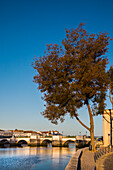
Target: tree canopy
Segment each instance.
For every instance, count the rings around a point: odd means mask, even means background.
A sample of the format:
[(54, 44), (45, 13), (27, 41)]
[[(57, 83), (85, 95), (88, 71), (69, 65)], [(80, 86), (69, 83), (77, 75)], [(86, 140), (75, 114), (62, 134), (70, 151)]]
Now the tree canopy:
[(92, 107), (93, 113), (101, 113), (104, 108), (105, 104), (104, 105), (105, 93), (107, 88), (107, 84), (108, 80), (106, 76), (106, 67), (108, 60), (105, 54), (108, 49), (107, 47), (109, 43), (110, 38), (107, 33), (100, 33), (96, 35), (87, 33), (83, 28), (83, 24), (80, 24), (77, 29), (67, 30), (66, 28), (66, 38), (62, 42), (63, 47), (57, 44), (53, 45), (54, 44), (47, 45), (47, 50), (43, 57), (35, 58), (34, 67), (38, 74), (34, 77), (34, 81), (39, 84), (38, 88), (44, 93), (44, 100), (47, 102), (46, 109), (42, 114), (54, 123), (57, 123), (58, 118), (62, 121), (64, 120), (64, 116), (66, 113), (70, 113), (71, 117), (75, 116), (77, 113), (77, 109), (88, 103), (90, 100), (93, 104)]
[(113, 108), (113, 96), (112, 98), (113, 94), (113, 66), (111, 66), (108, 72), (109, 78), (109, 97), (112, 104), (112, 110)]
[[(62, 122), (66, 113), (69, 113), (72, 118), (74, 117), (85, 127), (89, 130), (91, 134), (94, 134), (93, 115), (94, 114), (98, 114), (103, 112), (105, 105), (105, 100), (106, 92), (108, 84), (108, 75), (106, 71), (106, 66), (108, 62), (107, 56), (105, 55), (108, 50), (109, 41), (111, 40), (107, 33), (90, 34), (83, 28), (84, 24), (80, 24), (78, 28), (74, 29), (69, 29), (71, 30), (66, 29), (66, 38), (62, 42), (62, 47), (57, 44), (51, 44), (47, 45), (47, 49), (45, 52), (43, 57), (36, 57), (33, 66), (37, 73), (34, 77), (34, 82), (38, 84), (38, 88), (43, 94), (43, 98), (46, 103), (46, 109), (42, 113), (45, 117), (49, 119), (53, 123), (57, 124), (57, 122), (60, 118), (61, 122)], [(80, 121), (78, 117), (78, 109), (84, 105), (88, 105), (87, 106), (89, 112), (90, 120), (90, 129)], [(92, 137), (94, 142), (94, 135)]]

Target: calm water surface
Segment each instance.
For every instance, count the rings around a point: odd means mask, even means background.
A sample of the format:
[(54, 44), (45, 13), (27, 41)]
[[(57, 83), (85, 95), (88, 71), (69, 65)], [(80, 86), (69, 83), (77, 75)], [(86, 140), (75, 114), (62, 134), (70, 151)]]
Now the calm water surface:
[(35, 147), (37, 148), (31, 147), (27, 147), (23, 148), (0, 148), (0, 170), (64, 170), (69, 161), (71, 157), (74, 153), (76, 151), (75, 147), (64, 148), (62, 147)]

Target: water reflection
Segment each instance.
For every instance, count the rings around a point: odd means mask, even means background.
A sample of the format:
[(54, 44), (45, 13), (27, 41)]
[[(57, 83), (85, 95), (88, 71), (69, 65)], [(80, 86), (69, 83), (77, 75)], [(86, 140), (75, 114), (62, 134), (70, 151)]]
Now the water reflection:
[(71, 148), (76, 148), (76, 144), (72, 142), (73, 143), (70, 142), (68, 147)]
[(58, 147), (51, 147), (51, 145), (47, 146), (49, 147), (38, 147), (29, 148), (31, 147), (19, 148), (1, 148), (0, 151), (0, 169), (3, 170), (25, 170), (23, 169), (32, 170), (42, 170), (46, 169), (53, 170), (65, 169), (65, 167), (69, 161), (74, 152), (75, 152), (76, 148), (71, 145), (69, 146), (72, 146), (68, 148)]
[(52, 143), (47, 143), (47, 147), (52, 147)]

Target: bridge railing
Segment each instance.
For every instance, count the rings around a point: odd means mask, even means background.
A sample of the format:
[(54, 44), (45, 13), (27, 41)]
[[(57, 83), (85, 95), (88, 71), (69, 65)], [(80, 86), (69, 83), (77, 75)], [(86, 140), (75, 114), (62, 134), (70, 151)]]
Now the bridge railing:
[(77, 138), (74, 136), (62, 136), (62, 138)]
[(52, 136), (42, 136), (39, 138), (52, 138)]
[(15, 136), (15, 138), (30, 138), (30, 136)]

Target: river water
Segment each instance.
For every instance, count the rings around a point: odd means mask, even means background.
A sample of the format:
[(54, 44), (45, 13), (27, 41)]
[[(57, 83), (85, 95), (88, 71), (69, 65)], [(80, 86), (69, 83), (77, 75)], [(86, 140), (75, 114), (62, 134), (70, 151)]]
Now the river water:
[(76, 149), (75, 147), (71, 146), (69, 147), (33, 147), (15, 148), (0, 148), (0, 170), (64, 170), (70, 159), (73, 154), (75, 153)]

